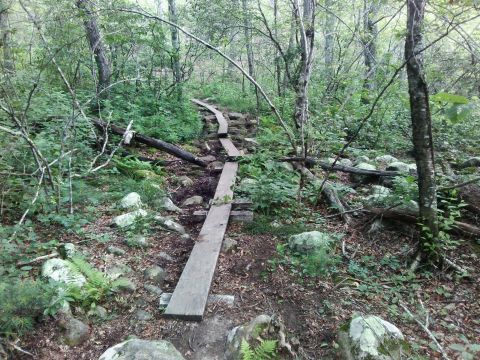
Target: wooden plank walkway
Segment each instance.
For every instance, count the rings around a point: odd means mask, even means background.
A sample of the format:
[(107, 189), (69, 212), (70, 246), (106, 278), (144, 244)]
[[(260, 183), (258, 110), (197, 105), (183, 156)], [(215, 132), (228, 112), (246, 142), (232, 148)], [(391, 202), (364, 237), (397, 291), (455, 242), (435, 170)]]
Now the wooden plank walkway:
[(233, 143), (230, 138), (219, 138), (220, 141), (228, 156), (229, 157), (234, 159), (241, 156), (242, 155), (241, 153), (236, 147)]
[(207, 109), (215, 115), (219, 126), (217, 133), (218, 137), (227, 137), (228, 135), (228, 123), (225, 118), (222, 112), (219, 111), (212, 106), (206, 103), (196, 99), (192, 99), (191, 101)]
[(163, 316), (187, 320), (201, 321), (204, 313), (220, 250), (231, 212), (234, 185), (239, 164), (235, 162), (226, 162), (222, 171), (215, 195), (213, 204), (208, 213), (195, 245), (192, 251), (169, 303)]

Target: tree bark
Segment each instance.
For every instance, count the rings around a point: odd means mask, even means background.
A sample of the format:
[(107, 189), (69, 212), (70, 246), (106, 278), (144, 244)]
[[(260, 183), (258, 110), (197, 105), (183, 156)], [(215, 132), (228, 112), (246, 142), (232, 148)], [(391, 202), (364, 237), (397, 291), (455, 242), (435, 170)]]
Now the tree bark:
[(429, 94), (423, 67), (423, 53), (420, 51), (423, 47), (422, 29), (426, 0), (407, 0), (407, 32), (405, 46), (405, 56), (407, 64), (408, 87), (409, 91), (413, 140), (418, 176), (420, 218), (424, 226), (420, 243), (422, 252), (433, 260), (438, 259), (437, 251), (439, 230), (437, 216), (437, 202), (433, 144), (431, 124), (431, 115), (429, 105)]
[(308, 89), (311, 73), (314, 45), (314, 36), (315, 30), (314, 25), (315, 11), (315, 0), (303, 0), (303, 15), (300, 14), (300, 9), (298, 4), (298, 0), (296, 0), (296, 4), (297, 22), (300, 29), (300, 43), (301, 51), (299, 79), (296, 89), (296, 100), (294, 117), (297, 128), (301, 129), (302, 144), (304, 154), (306, 157), (306, 148), (303, 134), (305, 125), (307, 123), (309, 114), (308, 113)]
[(251, 77), (255, 77), (254, 70), (254, 58), (252, 42), (252, 37), (251, 26), (250, 15), (248, 9), (248, 0), (242, 0), (243, 21), (244, 25), (245, 44), (247, 53), (248, 69), (249, 74)]
[[(376, 53), (376, 44), (378, 31), (377, 26), (373, 18), (377, 14), (378, 8), (377, 0), (364, 0), (364, 27), (363, 50), (365, 67), (366, 67), (364, 82), (364, 88), (367, 92), (367, 93), (375, 89), (375, 84), (374, 79), (375, 79)], [(368, 94), (365, 94), (362, 99), (364, 103), (369, 103)]]
[(110, 64), (106, 55), (106, 50), (101, 35), (96, 16), (93, 9), (93, 4), (88, 0), (77, 0), (76, 5), (77, 7), (83, 15), (83, 21), (87, 37), (91, 51), (93, 52), (98, 72), (98, 84), (97, 91), (100, 93), (109, 86), (111, 74)]
[[(333, 79), (334, 75), (333, 63), (334, 61), (334, 38), (335, 18), (332, 14), (327, 11), (325, 16), (324, 41), (324, 59), (327, 83)], [(334, 0), (325, 0), (325, 6), (328, 10), (332, 10)]]
[[(171, 37), (171, 44), (174, 51), (172, 58), (172, 63), (173, 77), (176, 87), (178, 97), (181, 98), (182, 94), (181, 84), (182, 82), (182, 76), (180, 62), (180, 41), (179, 32), (177, 28), (173, 26), (170, 27)], [(173, 23), (178, 23), (178, 18), (176, 4), (176, 0), (168, 0), (169, 20)]]
[(5, 72), (10, 73), (15, 71), (13, 55), (11, 47), (11, 32), (9, 20), (9, 13), (11, 4), (9, 0), (0, 0), (0, 42), (0, 46), (3, 50), (3, 68)]

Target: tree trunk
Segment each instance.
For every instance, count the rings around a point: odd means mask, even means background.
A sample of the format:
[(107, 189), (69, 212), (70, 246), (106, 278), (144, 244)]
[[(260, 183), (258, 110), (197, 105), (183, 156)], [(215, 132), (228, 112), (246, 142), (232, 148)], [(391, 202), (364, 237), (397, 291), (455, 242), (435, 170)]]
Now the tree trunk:
[(438, 256), (438, 235), (439, 231), (437, 217), (437, 203), (433, 144), (429, 103), (429, 94), (423, 68), (423, 52), (419, 51), (423, 48), (422, 29), (426, 0), (407, 0), (408, 4), (407, 21), (407, 31), (405, 47), (405, 56), (407, 63), (407, 72), (410, 101), (413, 141), (418, 174), (419, 202), (420, 209), (419, 215), (424, 227), (422, 234), (420, 251), (435, 261)]
[(9, 0), (0, 0), (0, 42), (0, 46), (3, 50), (3, 68), (6, 73), (12, 73), (14, 70), (14, 63), (13, 54), (11, 48), (11, 31), (9, 21), (9, 13), (11, 4)]
[(98, 71), (98, 85), (97, 90), (99, 93), (108, 87), (110, 83), (111, 71), (109, 62), (106, 55), (106, 51), (102, 39), (96, 16), (93, 10), (90, 0), (77, 0), (76, 5), (83, 15), (83, 21), (87, 37), (91, 51), (93, 52)]
[(300, 14), (300, 9), (298, 5), (298, 0), (296, 0), (297, 8), (297, 20), (300, 30), (300, 50), (301, 54), (300, 63), (299, 81), (296, 87), (296, 100), (294, 117), (296, 125), (301, 131), (303, 153), (306, 157), (306, 150), (304, 134), (304, 127), (308, 120), (308, 87), (311, 74), (311, 70), (313, 57), (314, 43), (314, 18), (315, 0), (303, 0), (303, 15)]
[[(327, 11), (326, 13), (324, 33), (324, 60), (325, 64), (326, 78), (327, 82), (331, 82), (334, 76), (334, 70), (333, 66), (334, 58), (334, 39), (335, 17), (331, 13)], [(325, 8), (331, 11), (332, 10), (333, 0), (325, 0)]]
[[(170, 27), (171, 37), (171, 44), (174, 51), (174, 55), (172, 57), (172, 64), (173, 76), (176, 87), (177, 93), (178, 98), (181, 98), (182, 94), (181, 84), (182, 82), (182, 76), (180, 64), (180, 40), (179, 33), (177, 28), (173, 26)], [(168, 0), (169, 20), (173, 23), (177, 24), (178, 20), (176, 4), (176, 0)]]
[[(275, 63), (275, 73), (277, 85), (277, 92), (278, 96), (282, 96), (282, 89), (281, 82), (282, 84), (281, 75), (281, 70), (280, 63), (281, 61), (279, 52), (277, 48), (275, 50), (275, 55), (274, 59)], [(273, 0), (274, 22), (274, 35), (276, 40), (278, 41), (278, 0)]]
[(244, 29), (246, 48), (247, 54), (248, 68), (248, 72), (251, 77), (255, 77), (254, 72), (254, 57), (252, 43), (252, 37), (251, 26), (250, 15), (248, 9), (248, 0), (242, 0), (243, 21), (244, 25)]
[(369, 103), (368, 96), (368, 91), (369, 92), (375, 89), (375, 85), (374, 81), (375, 77), (376, 55), (376, 44), (378, 31), (377, 26), (373, 18), (377, 14), (378, 8), (377, 0), (364, 0), (364, 30), (363, 47), (364, 61), (366, 69), (364, 81), (364, 88), (367, 92), (367, 94), (362, 98), (365, 103)]

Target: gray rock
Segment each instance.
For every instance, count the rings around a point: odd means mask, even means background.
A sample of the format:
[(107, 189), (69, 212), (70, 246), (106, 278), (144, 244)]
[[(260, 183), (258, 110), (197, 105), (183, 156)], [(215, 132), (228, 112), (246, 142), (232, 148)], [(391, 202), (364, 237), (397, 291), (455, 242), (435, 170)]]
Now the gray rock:
[(146, 290), (152, 294), (155, 295), (159, 296), (162, 295), (163, 292), (161, 288), (154, 285), (149, 284), (145, 284), (144, 286), (145, 290)]
[(117, 287), (118, 290), (125, 292), (132, 292), (136, 291), (137, 286), (136, 288), (135, 282), (134, 284), (133, 281), (127, 278), (121, 278), (122, 281), (121, 281)]
[[(355, 165), (356, 168), (366, 170), (377, 170), (375, 166), (365, 162), (362, 162)], [(368, 175), (352, 174), (352, 176), (351, 177), (354, 182), (361, 182), (366, 178), (368, 178)]]
[(155, 220), (159, 222), (162, 227), (167, 228), (167, 229), (180, 234), (183, 235), (187, 234), (188, 235), (184, 227), (180, 224), (166, 217), (160, 216), (162, 215), (157, 215), (156, 217), (155, 215)]
[(153, 282), (158, 285), (162, 285), (167, 275), (166, 271), (161, 267), (159, 266), (152, 266), (144, 271), (144, 275), (145, 279)]
[(70, 262), (65, 260), (54, 258), (46, 261), (42, 266), (42, 270), (41, 272), (42, 276), (67, 285), (73, 285), (81, 287), (87, 282), (86, 278), (80, 273), (74, 270)]
[(398, 161), (398, 159), (392, 156), (387, 154), (388, 155), (382, 155), (375, 158), (375, 162), (385, 165)]
[(246, 116), (242, 114), (237, 112), (232, 112), (228, 113), (229, 118), (233, 120), (234, 119), (244, 119), (245, 117)]
[(396, 208), (396, 209), (404, 211), (409, 213), (416, 214), (419, 212), (419, 206), (418, 202), (414, 200), (411, 200), (406, 203), (402, 204)]
[(64, 244), (60, 244), (57, 249), (62, 258), (67, 259), (71, 258), (75, 256), (77, 252), (74, 244), (72, 243), (62, 243)]
[(114, 255), (121, 256), (126, 254), (126, 251), (118, 247), (114, 246), (108, 246), (107, 248), (107, 252)]
[(391, 190), (390, 189), (383, 186), (377, 185), (373, 185), (371, 195), (368, 196), (365, 200), (369, 203), (373, 204), (377, 204), (381, 203), (391, 194)]
[(340, 351), (344, 359), (349, 360), (399, 360), (408, 358), (405, 352), (406, 344), (404, 337), (400, 330), (394, 325), (376, 316), (370, 315), (363, 316), (357, 314), (349, 323), (345, 324), (339, 332), (338, 338), (340, 347)]
[(338, 160), (338, 163), (341, 165), (345, 166), (349, 166), (349, 167), (353, 166), (353, 162), (349, 159), (345, 158), (342, 158)]
[(142, 209), (139, 209), (128, 213), (117, 216), (113, 219), (113, 224), (118, 227), (122, 228), (127, 227), (133, 224), (140, 218), (145, 217), (148, 215), (147, 211), (146, 211)]
[(462, 168), (473, 167), (480, 167), (480, 157), (472, 157), (464, 162), (461, 166)]
[(152, 319), (153, 317), (153, 315), (146, 311), (141, 309), (140, 309), (136, 311), (133, 318), (139, 321), (147, 321)]
[(186, 176), (180, 176), (179, 178), (178, 176), (178, 181), (181, 185), (186, 186), (192, 186), (194, 184), (193, 180)]
[(248, 323), (234, 328), (228, 333), (227, 338), (225, 357), (226, 360), (242, 360), (243, 358), (240, 348), (243, 340), (250, 342), (252, 340), (257, 338), (271, 326), (272, 320), (270, 316), (262, 314), (258, 316), (254, 319)]
[(106, 276), (113, 280), (117, 279), (120, 277), (132, 272), (132, 269), (128, 266), (124, 264), (117, 264), (113, 266), (106, 269)]
[(370, 158), (364, 155), (361, 155), (356, 158), (355, 164), (368, 163), (371, 161)]
[(387, 171), (395, 171), (403, 173), (409, 173), (410, 169), (409, 165), (400, 161), (396, 161), (389, 164), (388, 165), (386, 168)]
[(139, 194), (135, 192), (132, 192), (123, 197), (120, 201), (120, 206), (124, 209), (139, 209), (142, 207), (142, 203), (141, 198)]
[(161, 340), (152, 340), (130, 339), (107, 349), (99, 358), (98, 360), (171, 360), (184, 360), (184, 358), (169, 341)]
[(227, 253), (237, 248), (238, 243), (237, 241), (228, 237), (225, 237), (222, 244), (222, 251), (226, 253)]
[(93, 309), (89, 311), (89, 315), (90, 315), (102, 320), (107, 318), (108, 314), (107, 310), (104, 307), (97, 305)]
[(79, 345), (84, 342), (89, 338), (89, 326), (85, 324), (81, 321), (70, 316), (63, 316), (59, 321), (59, 325), (64, 331), (63, 338), (66, 344), (70, 346), (75, 346)]
[(333, 243), (338, 239), (331, 234), (323, 232), (316, 231), (312, 231), (290, 236), (288, 242), (289, 246), (292, 250), (302, 254), (306, 254), (324, 249), (327, 250), (331, 248)]
[(220, 161), (215, 161), (208, 164), (207, 169), (213, 171), (221, 171), (223, 169), (224, 163)]
[(145, 236), (138, 234), (130, 238), (125, 238), (125, 243), (130, 246), (136, 247), (140, 247), (145, 248), (149, 246), (148, 240)]
[(169, 262), (173, 261), (174, 260), (171, 256), (164, 252), (159, 252), (158, 255), (160, 258), (165, 260)]
[(157, 203), (160, 208), (168, 211), (178, 213), (182, 213), (182, 209), (181, 209), (174, 204), (172, 200), (168, 197), (164, 197), (160, 199), (159, 200)]
[(216, 157), (212, 155), (209, 155), (201, 157), (199, 159), (204, 162), (209, 163), (216, 161)]
[(198, 196), (193, 196), (188, 198), (183, 202), (182, 206), (200, 205), (204, 204), (203, 203), (203, 198), (204, 197), (196, 195)]

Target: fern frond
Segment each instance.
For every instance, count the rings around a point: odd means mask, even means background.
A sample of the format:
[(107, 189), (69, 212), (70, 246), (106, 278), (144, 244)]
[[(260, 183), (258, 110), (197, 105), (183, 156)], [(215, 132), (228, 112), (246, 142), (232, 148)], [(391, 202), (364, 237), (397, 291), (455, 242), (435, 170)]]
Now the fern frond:
[(276, 358), (277, 354), (276, 355), (277, 345), (277, 340), (262, 340), (260, 344), (256, 347), (254, 351), (255, 353), (255, 359), (260, 360), (271, 360)]
[(255, 360), (255, 354), (250, 345), (244, 338), (241, 343), (240, 350), (240, 352), (242, 356), (242, 360)]

